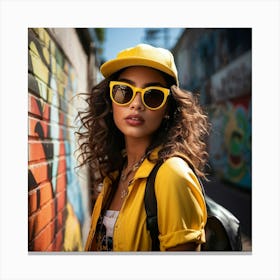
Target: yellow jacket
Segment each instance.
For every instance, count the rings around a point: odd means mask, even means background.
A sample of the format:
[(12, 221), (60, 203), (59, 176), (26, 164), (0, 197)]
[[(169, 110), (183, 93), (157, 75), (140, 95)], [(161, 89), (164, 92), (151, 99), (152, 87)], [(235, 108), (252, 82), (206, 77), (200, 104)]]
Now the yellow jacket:
[[(193, 172), (186, 162), (181, 157), (172, 157), (164, 162), (158, 171), (155, 183), (155, 190), (158, 207), (158, 222), (159, 230), (160, 250), (164, 251), (168, 248), (188, 242), (192, 242), (201, 243), (205, 242), (205, 235), (204, 228), (207, 219), (207, 215), (205, 203), (198, 180)], [(146, 158), (137, 171), (134, 178), (134, 183), (129, 186), (129, 192), (123, 204), (116, 222), (113, 237), (113, 251), (151, 251), (151, 239), (146, 227), (146, 213), (144, 205), (144, 196), (147, 178), (155, 165)], [(112, 185), (112, 181), (107, 176), (103, 182), (103, 187), (101, 192), (96, 201), (92, 214), (90, 230), (85, 247), (85, 251), (89, 251), (94, 250), (93, 242), (95, 234), (96, 225), (109, 190)], [(157, 151), (152, 152), (152, 156), (157, 157)], [(117, 172), (113, 175), (117, 178)]]

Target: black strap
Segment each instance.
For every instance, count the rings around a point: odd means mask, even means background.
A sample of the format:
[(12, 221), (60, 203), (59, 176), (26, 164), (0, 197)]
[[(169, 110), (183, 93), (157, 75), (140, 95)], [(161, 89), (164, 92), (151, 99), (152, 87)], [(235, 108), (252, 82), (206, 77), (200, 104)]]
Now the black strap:
[(144, 201), (147, 217), (146, 221), (147, 227), (148, 231), (149, 230), (152, 241), (152, 251), (159, 251), (159, 237), (158, 239), (159, 232), (158, 228), (157, 211), (157, 202), (155, 192), (154, 184), (157, 172), (163, 161), (159, 161), (154, 167), (149, 176), (147, 179), (146, 187), (145, 192)]
[[(242, 251), (242, 245), (239, 220), (231, 213), (226, 209), (208, 197), (205, 193), (203, 185), (198, 175), (197, 178), (200, 184), (205, 201), (208, 215), (205, 227), (205, 231), (210, 233), (208, 240), (202, 247), (202, 251)], [(147, 179), (144, 201), (147, 215), (147, 229), (149, 230), (152, 241), (152, 251), (159, 251), (159, 235), (157, 215), (157, 203), (154, 185), (157, 172), (163, 161), (159, 161), (154, 167)], [(217, 229), (217, 221), (219, 226)], [(189, 166), (194, 171), (191, 165)]]
[[(152, 241), (152, 251), (158, 251), (160, 250), (159, 243), (159, 237), (158, 239), (159, 232), (158, 228), (157, 211), (157, 202), (156, 198), (154, 185), (157, 172), (161, 165), (162, 165), (163, 161), (161, 160), (155, 165), (147, 179), (144, 200), (147, 217), (146, 223), (147, 225), (147, 229), (149, 230)], [(205, 193), (203, 185), (199, 177), (197, 177), (201, 186), (203, 194), (205, 198)], [(192, 166), (190, 165), (189, 165), (192, 169), (193, 170)]]

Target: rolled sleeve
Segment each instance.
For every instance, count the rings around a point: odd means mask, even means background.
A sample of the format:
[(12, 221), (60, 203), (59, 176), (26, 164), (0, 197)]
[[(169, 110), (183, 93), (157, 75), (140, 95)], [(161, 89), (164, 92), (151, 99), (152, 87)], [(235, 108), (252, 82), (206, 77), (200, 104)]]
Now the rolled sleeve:
[(206, 223), (207, 215), (206, 208), (202, 192), (199, 184), (193, 172), (184, 160), (180, 158), (175, 157), (167, 160), (160, 168), (157, 175), (155, 183), (155, 189), (158, 206), (158, 221), (159, 231), (160, 249), (163, 251), (171, 247), (189, 242), (201, 243), (205, 242), (205, 236), (204, 227)]

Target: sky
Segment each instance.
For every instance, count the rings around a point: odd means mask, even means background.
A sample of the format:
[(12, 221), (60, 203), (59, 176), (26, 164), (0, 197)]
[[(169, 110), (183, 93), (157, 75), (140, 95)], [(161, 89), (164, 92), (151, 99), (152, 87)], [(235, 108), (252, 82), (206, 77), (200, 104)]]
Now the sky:
[[(126, 48), (131, 47), (135, 45), (140, 43), (144, 43), (145, 37), (145, 28), (106, 28), (105, 38), (106, 40), (103, 47), (103, 56), (105, 60), (107, 60), (115, 58), (118, 52)], [(168, 28), (169, 44), (168, 48), (172, 48), (176, 42), (179, 36), (183, 30), (182, 28)], [(158, 42), (164, 42), (163, 34)]]

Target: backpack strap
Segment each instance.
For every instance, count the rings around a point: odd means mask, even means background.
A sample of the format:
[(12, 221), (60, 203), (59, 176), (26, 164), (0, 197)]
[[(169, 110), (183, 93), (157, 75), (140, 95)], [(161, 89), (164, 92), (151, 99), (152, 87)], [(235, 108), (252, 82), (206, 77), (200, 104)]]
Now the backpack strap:
[(159, 245), (159, 237), (158, 239), (159, 232), (158, 228), (157, 211), (157, 202), (156, 198), (154, 185), (157, 172), (160, 167), (163, 161), (159, 161), (153, 168), (150, 174), (147, 179), (146, 187), (145, 192), (144, 201), (146, 212), (147, 217), (146, 222), (147, 228), (150, 233), (150, 234), (152, 241), (152, 251), (158, 251), (160, 250)]
[[(204, 189), (203, 184), (198, 176), (197, 177), (200, 184), (205, 201), (207, 210), (207, 222), (205, 226), (205, 232), (208, 239), (201, 249), (203, 251), (242, 251), (242, 244), (239, 220), (231, 213), (226, 209), (207, 196)], [(157, 203), (154, 185), (157, 172), (163, 162), (164, 161), (159, 161), (154, 167), (147, 179), (144, 201), (147, 217), (146, 222), (152, 241), (152, 251), (158, 251), (160, 250), (158, 234), (159, 235), (157, 215)], [(190, 164), (190, 168), (194, 171), (194, 170)]]
[[(152, 251), (158, 251), (160, 250), (159, 241), (158, 235), (159, 235), (158, 225), (157, 214), (157, 202), (155, 192), (154, 183), (155, 185), (155, 180), (158, 170), (162, 164), (163, 162), (161, 159), (160, 161), (156, 163), (152, 170), (147, 179), (144, 200), (145, 208), (147, 217), (146, 221), (146, 225), (151, 237), (152, 241)], [(203, 195), (205, 198), (205, 193), (203, 185), (199, 177), (197, 177), (201, 186)], [(192, 166), (190, 165), (191, 169), (193, 170)]]

